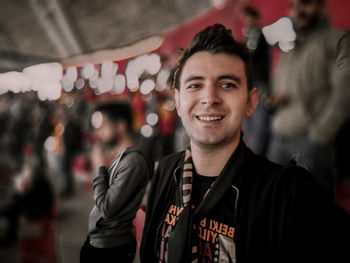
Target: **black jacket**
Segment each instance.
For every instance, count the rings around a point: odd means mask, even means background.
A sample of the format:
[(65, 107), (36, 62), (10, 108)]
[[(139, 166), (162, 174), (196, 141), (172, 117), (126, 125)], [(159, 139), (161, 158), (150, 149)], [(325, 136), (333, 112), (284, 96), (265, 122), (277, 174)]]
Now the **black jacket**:
[[(285, 166), (277, 165), (255, 154), (241, 142), (237, 149), (230, 158), (207, 195), (196, 209), (191, 212), (191, 216), (199, 218), (215, 218), (225, 222), (230, 222), (236, 227), (233, 240), (237, 262), (308, 262), (339, 262), (349, 262), (349, 217), (347, 213), (334, 204), (333, 199), (316, 184), (313, 177), (305, 170), (292, 164)], [(175, 202), (181, 194), (181, 176), (184, 157), (184, 151), (166, 157), (160, 161), (150, 189), (140, 255), (141, 261), (145, 263), (156, 262), (157, 238), (170, 204)], [(189, 262), (190, 247), (188, 236), (184, 233), (190, 228), (181, 224), (183, 212), (179, 217), (178, 221), (169, 238), (168, 262)]]

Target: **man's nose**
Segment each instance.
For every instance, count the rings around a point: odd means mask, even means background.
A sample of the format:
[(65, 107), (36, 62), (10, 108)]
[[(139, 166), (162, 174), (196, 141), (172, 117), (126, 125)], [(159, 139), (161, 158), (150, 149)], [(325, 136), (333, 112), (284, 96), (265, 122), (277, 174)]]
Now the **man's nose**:
[(212, 105), (215, 104), (219, 104), (221, 103), (221, 99), (218, 93), (218, 90), (214, 87), (216, 86), (211, 85), (209, 86), (204, 88), (202, 92), (201, 103), (204, 104)]

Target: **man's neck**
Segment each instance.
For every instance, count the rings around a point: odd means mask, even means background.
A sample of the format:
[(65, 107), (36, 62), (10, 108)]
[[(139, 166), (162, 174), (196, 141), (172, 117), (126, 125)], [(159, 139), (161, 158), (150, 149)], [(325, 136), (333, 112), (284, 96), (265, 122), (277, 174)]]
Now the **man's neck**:
[(192, 159), (197, 173), (204, 176), (218, 176), (224, 167), (230, 157), (236, 149), (239, 143), (239, 140), (235, 142), (224, 147), (219, 147), (205, 148), (197, 145), (191, 142)]

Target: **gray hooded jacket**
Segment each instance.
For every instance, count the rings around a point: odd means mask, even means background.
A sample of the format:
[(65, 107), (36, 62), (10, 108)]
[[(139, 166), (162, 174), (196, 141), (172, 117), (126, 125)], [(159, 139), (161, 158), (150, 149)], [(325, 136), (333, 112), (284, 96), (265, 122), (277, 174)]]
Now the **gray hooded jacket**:
[(97, 175), (93, 180), (94, 197), (95, 205), (90, 214), (89, 223), (89, 230), (90, 244), (95, 247), (102, 248), (114, 247), (133, 242), (135, 238), (133, 231), (133, 220), (142, 201), (148, 181), (153, 171), (153, 166), (150, 160), (135, 147), (128, 147), (114, 158), (107, 170), (104, 166), (100, 167)]

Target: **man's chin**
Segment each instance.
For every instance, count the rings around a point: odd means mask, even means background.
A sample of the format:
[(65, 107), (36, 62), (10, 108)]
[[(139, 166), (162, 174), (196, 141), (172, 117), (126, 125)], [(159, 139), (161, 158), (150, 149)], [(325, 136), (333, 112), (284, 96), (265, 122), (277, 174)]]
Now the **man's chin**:
[(220, 147), (225, 144), (220, 140), (217, 138), (213, 139), (202, 139), (192, 140), (195, 144), (202, 148), (206, 148), (210, 149)]

